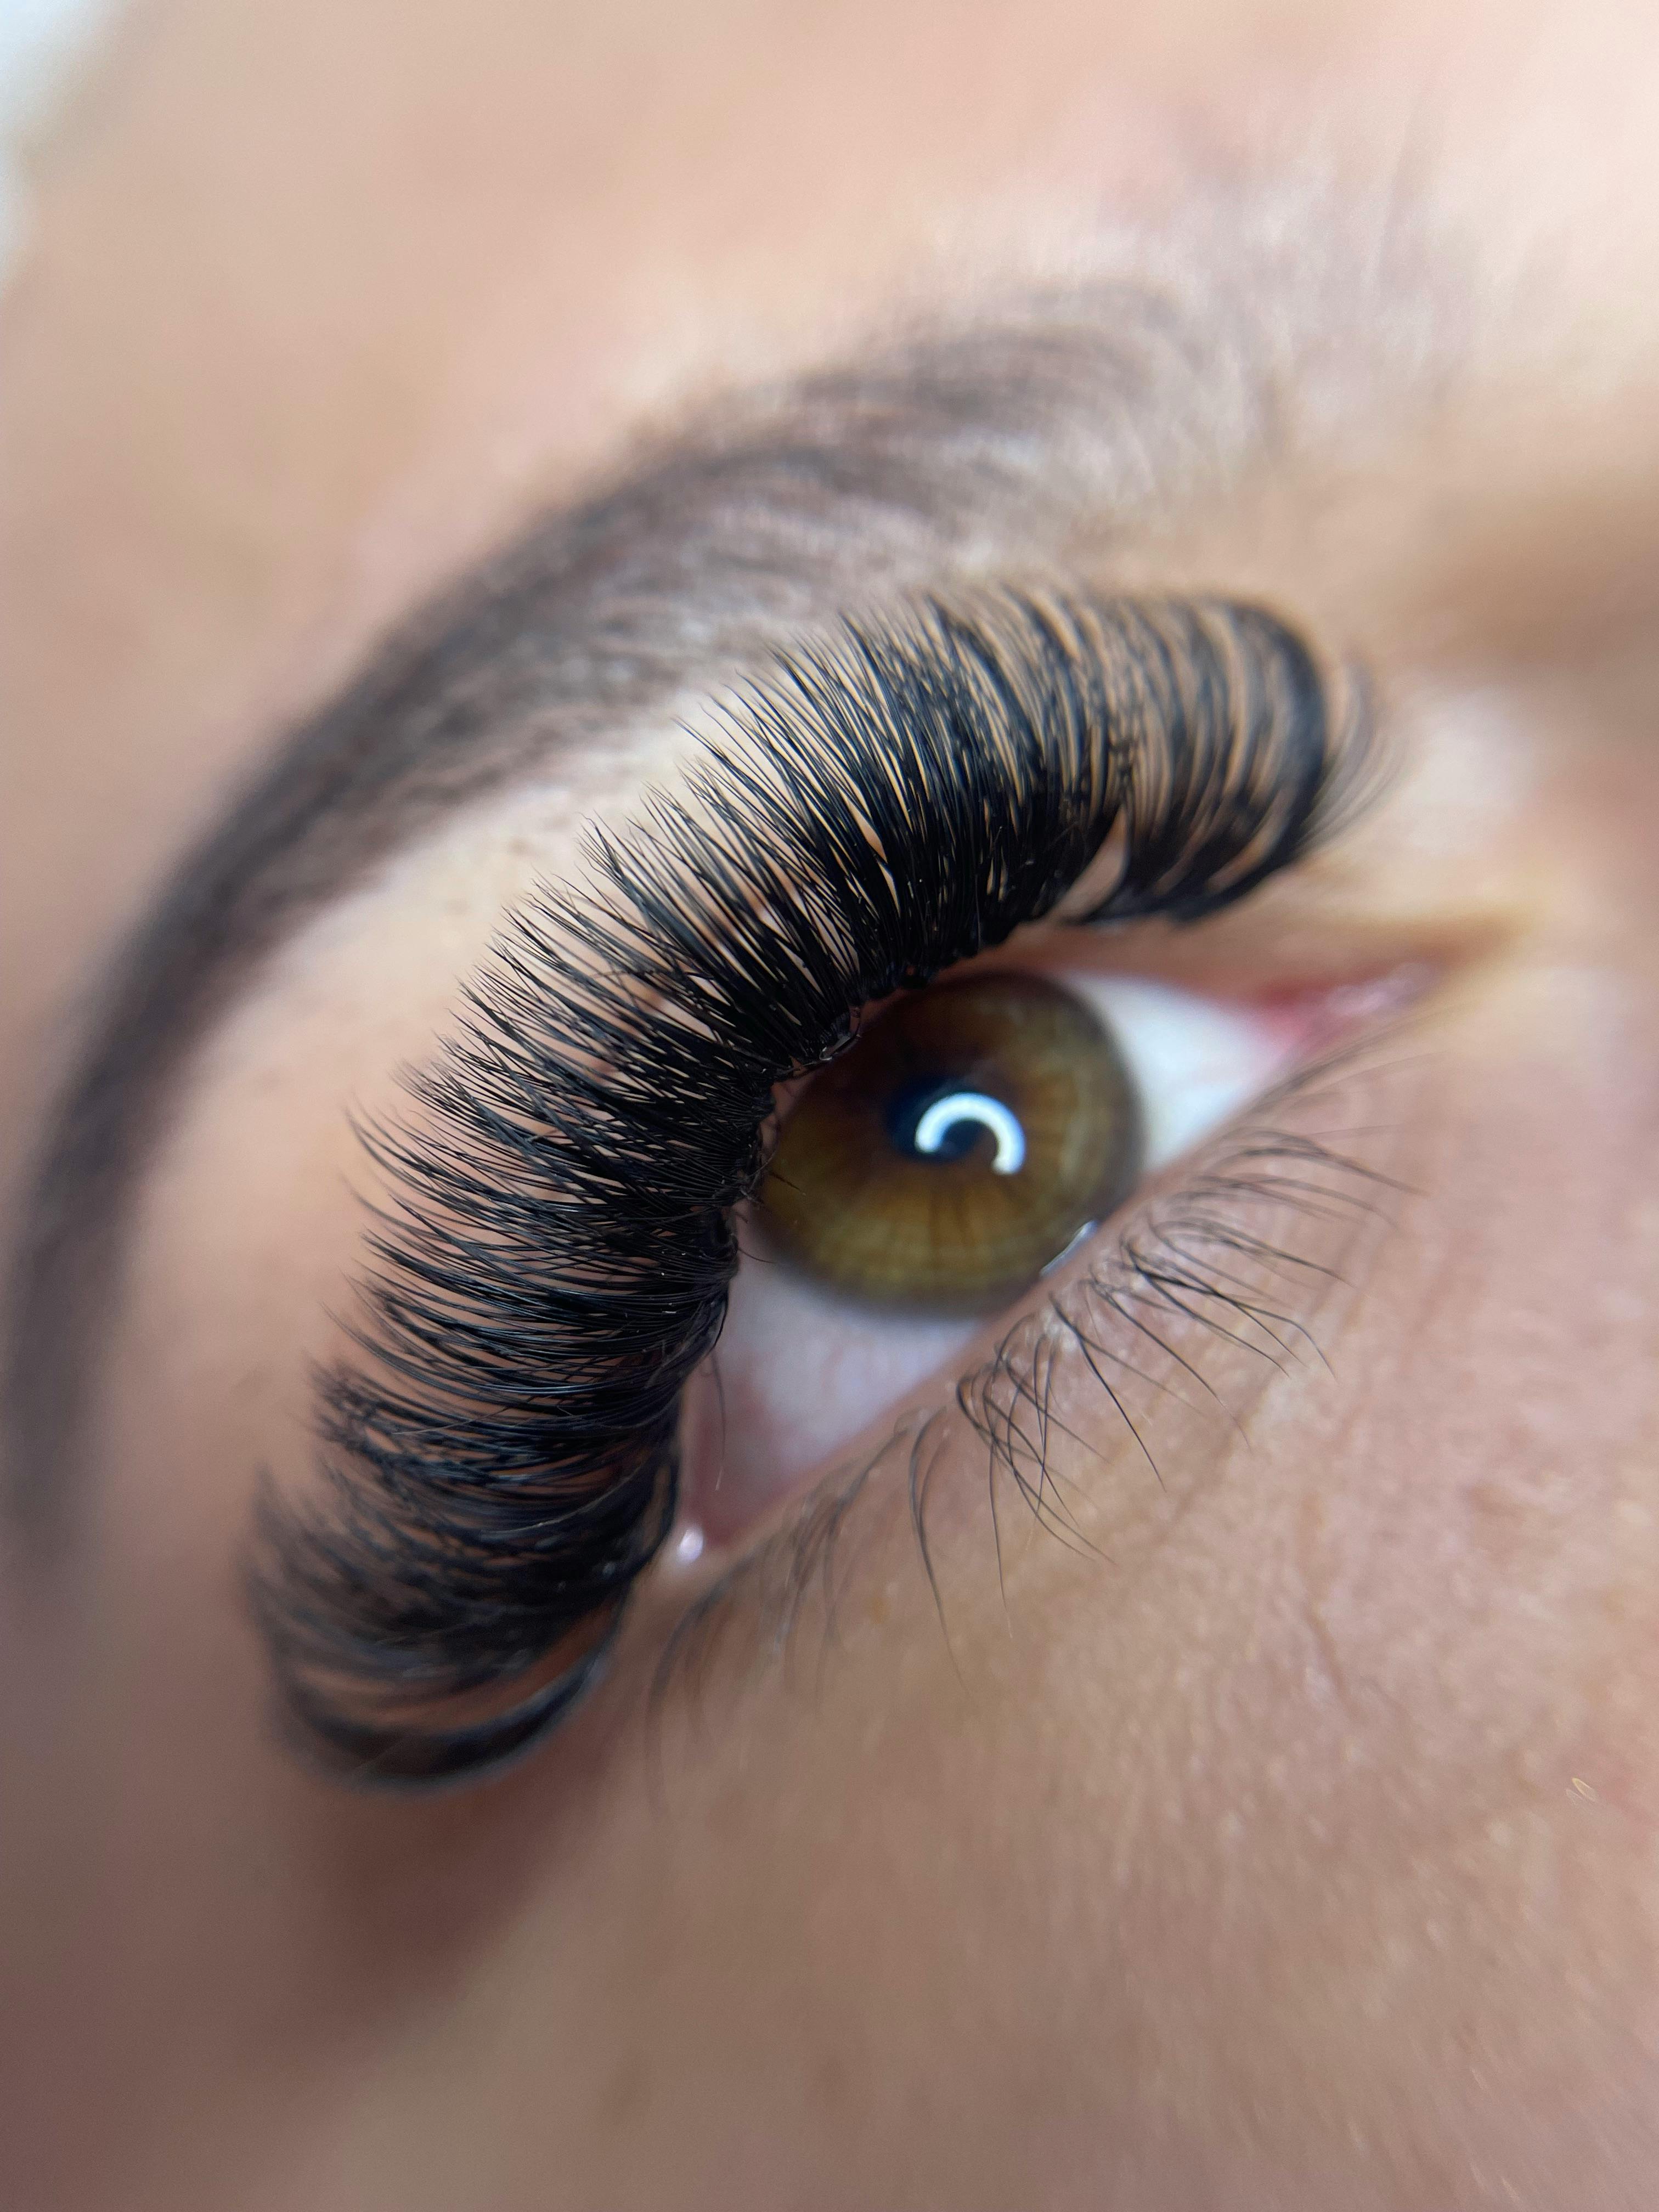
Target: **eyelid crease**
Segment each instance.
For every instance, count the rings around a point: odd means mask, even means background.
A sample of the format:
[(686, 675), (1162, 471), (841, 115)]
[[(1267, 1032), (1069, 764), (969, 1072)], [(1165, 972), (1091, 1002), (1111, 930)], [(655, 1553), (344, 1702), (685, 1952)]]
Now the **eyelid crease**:
[[(390, 1193), (372, 1222), (356, 1353), (318, 1377), (322, 1490), (311, 1502), (261, 1501), (248, 1589), (290, 1710), (320, 1753), (362, 1778), (426, 1779), (472, 1768), (518, 1747), (543, 1703), (566, 1705), (596, 1673), (629, 1591), (659, 1548), (675, 1514), (678, 1394), (717, 1338), (737, 1253), (731, 1210), (757, 1186), (775, 1085), (829, 1060), (854, 1035), (860, 1008), (989, 948), (1054, 908), (1106, 847), (1114, 869), (1085, 918), (1101, 924), (1213, 913), (1301, 855), (1352, 785), (1366, 725), (1333, 715), (1321, 670), (1296, 634), (1265, 611), (1216, 600), (1091, 600), (994, 591), (913, 603), (889, 624), (859, 621), (787, 654), (728, 701), (676, 793), (649, 796), (631, 828), (591, 833), (592, 885), (512, 916), (438, 1060), (408, 1082), (422, 1124), (362, 1132)], [(445, 1711), (499, 1698), (483, 1719), (447, 1727)]]

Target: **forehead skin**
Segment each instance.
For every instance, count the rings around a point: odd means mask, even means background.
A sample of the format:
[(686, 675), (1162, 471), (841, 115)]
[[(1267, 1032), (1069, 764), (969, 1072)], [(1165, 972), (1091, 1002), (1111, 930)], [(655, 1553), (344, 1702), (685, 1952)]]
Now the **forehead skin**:
[[(1652, 580), (1659, 528), (1657, 33), (1641, 8), (638, 8), (197, 4), (139, 9), (42, 165), (38, 236), (0, 332), (7, 750), (0, 1129), (9, 1188), (112, 937), (273, 728), (327, 691), (389, 617), (546, 500), (568, 498), (722, 390), (860, 352), (867, 335), (1093, 268), (1103, 229), (1199, 222), (1236, 174), (1286, 180), (1286, 222), (1311, 222), (1306, 173), (1341, 173), (1349, 205), (1428, 211), (1462, 313), (1386, 335), (1428, 427), (1358, 416), (1316, 471), (1259, 478), (1144, 567), (1325, 606), (1416, 666), (1450, 657), (1492, 688), (1546, 769), (1514, 871), (1565, 881), (1548, 953), (1460, 997), (1412, 1171), (1438, 1207), (1366, 1285), (1335, 1395), (1267, 1415), (1255, 1457), (1108, 1622), (1057, 1563), (1026, 1586), (1042, 1632), (969, 1646), (969, 1698), (936, 1641), (857, 1636), (820, 1703), (769, 1682), (675, 1779), (671, 1816), (590, 1729), (540, 1778), (425, 1807), (353, 1802), (297, 1774), (258, 1736), (245, 1678), (192, 1619), (191, 1547), (231, 1543), (243, 1509), (190, 1454), (227, 1412), (143, 1375), (194, 1292), (154, 1258), (117, 1356), (109, 1513), (88, 1580), (62, 1591), (9, 1572), (2, 1621), (5, 2124), (21, 2202), (133, 2207), (723, 2204), (1639, 2207), (1656, 2163), (1655, 1903), (1653, 1259)], [(262, 1110), (237, 1052), (282, 1008), (246, 1006), (196, 1133), (234, 1160), (226, 1099)], [(431, 1025), (432, 963), (405, 977), (346, 916), (339, 963)], [(329, 1064), (329, 1111), (394, 1051), (378, 1038)], [(453, 863), (482, 927), (498, 886)], [(186, 1161), (179, 1214), (216, 1187)]]

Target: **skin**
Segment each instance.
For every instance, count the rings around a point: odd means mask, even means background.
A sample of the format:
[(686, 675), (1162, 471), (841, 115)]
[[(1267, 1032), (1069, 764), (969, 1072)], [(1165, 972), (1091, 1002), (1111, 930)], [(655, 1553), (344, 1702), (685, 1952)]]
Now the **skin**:
[(1159, 1490), (1085, 1371), (1056, 1382), (1091, 1558), (1013, 1526), (1000, 1581), (978, 1445), (946, 1429), (934, 1524), (947, 1641), (893, 1479), (860, 1504), (834, 1633), (809, 1603), (784, 1663), (769, 1659), (765, 1575), (740, 1587), (717, 1648), (648, 1723), (647, 1687), (708, 1562), (645, 1593), (613, 1681), (556, 1743), (486, 1786), (431, 1800), (363, 1797), (307, 1771), (279, 1743), (236, 1578), (257, 1466), (302, 1480), (307, 1359), (324, 1353), (361, 1238), (344, 1107), (390, 1105), (511, 898), (572, 865), (582, 814), (617, 811), (676, 755), (666, 725), (471, 811), (293, 940), (210, 1041), (149, 1176), (92, 1404), (92, 1486), (68, 1558), (8, 1557), (0, 1617), (5, 2194), (27, 2207), (987, 2206), (1640, 2207), (1659, 2168), (1655, 1201), (1659, 339), (1658, 31), (1641, 9), (1264, 8), (590, 11), (200, 4), (140, 11), (43, 163), (37, 244), (5, 310), (7, 868), (3, 1143), (15, 1189), (90, 977), (229, 779), (424, 588), (714, 393), (859, 351), (911, 318), (972, 316), (1015, 283), (1091, 266), (1109, 220), (1177, 230), (1281, 186), (1310, 238), (1327, 174), (1348, 205), (1407, 209), (1429, 240), (1431, 339), (1361, 331), (1322, 404), (1300, 390), (1276, 449), (1115, 543), (1073, 524), (1048, 557), (1079, 578), (1263, 595), (1377, 672), (1398, 775), (1353, 834), (1233, 919), (1126, 951), (1135, 968), (1236, 998), (1413, 970), (1413, 1017), (1304, 1111), (1395, 1182), (1391, 1229), (1304, 1227), (1301, 1250), (1346, 1279), (1304, 1315), (1329, 1368), (1192, 1346), (1242, 1421), (1149, 1401)]

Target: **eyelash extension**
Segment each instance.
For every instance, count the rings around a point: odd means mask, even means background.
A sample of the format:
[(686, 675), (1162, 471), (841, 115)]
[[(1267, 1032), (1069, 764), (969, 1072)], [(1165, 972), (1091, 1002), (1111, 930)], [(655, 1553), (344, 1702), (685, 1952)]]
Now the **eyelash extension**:
[(505, 1758), (562, 1713), (602, 1668), (629, 1590), (658, 1552), (675, 1515), (679, 1394), (718, 1338), (738, 1255), (732, 1210), (758, 1187), (775, 1085), (823, 1065), (851, 1042), (866, 1005), (927, 981), (1049, 913), (1103, 858), (1111, 878), (1079, 921), (1190, 921), (1223, 908), (1301, 856), (1352, 794), (1364, 720), (1335, 716), (1314, 657), (1289, 627), (1261, 609), (1222, 601), (1094, 601), (1003, 592), (917, 602), (890, 624), (848, 620), (823, 642), (786, 653), (725, 707), (685, 772), (682, 794), (650, 794), (631, 827), (589, 833), (586, 890), (548, 891), (510, 919), (434, 1063), (405, 1080), (418, 1117), (359, 1133), (389, 1190), (369, 1231), (356, 1352), (318, 1377), (320, 1493), (292, 1504), (262, 1483), (248, 1587), (283, 1693), (313, 1749), (367, 1779), (437, 1779)]

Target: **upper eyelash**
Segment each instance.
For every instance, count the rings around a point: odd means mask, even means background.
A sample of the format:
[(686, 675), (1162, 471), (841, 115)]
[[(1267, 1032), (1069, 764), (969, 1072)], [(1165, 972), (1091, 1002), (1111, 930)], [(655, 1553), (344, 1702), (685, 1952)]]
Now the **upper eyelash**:
[[(1300, 855), (1346, 785), (1355, 732), (1337, 726), (1315, 659), (1290, 628), (1264, 611), (1220, 601), (1095, 602), (1002, 592), (916, 604), (892, 625), (848, 623), (823, 645), (791, 653), (732, 702), (685, 777), (685, 797), (653, 796), (632, 830), (591, 836), (592, 889), (581, 897), (551, 891), (511, 921), (436, 1063), (409, 1081), (422, 1124), (362, 1132), (391, 1190), (371, 1233), (358, 1351), (319, 1378), (325, 1496), (296, 1506), (263, 1489), (250, 1589), (291, 1708), (325, 1750), (375, 1775), (413, 1779), (459, 1771), (515, 1749), (591, 1680), (629, 1589), (658, 1549), (674, 1515), (678, 1397), (718, 1335), (737, 1253), (731, 1210), (757, 1187), (775, 1085), (828, 1060), (850, 1040), (863, 1006), (981, 951), (1053, 909), (1112, 839), (1116, 872), (1084, 921), (1210, 913)], [(534, 1683), (509, 1709), (457, 1727), (425, 1720), (447, 1700)], [(578, 1631), (592, 1640), (544, 1681), (535, 1675)]]

